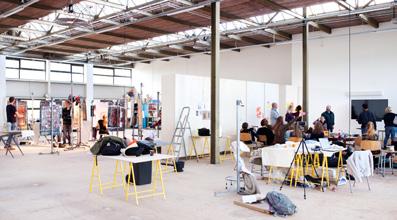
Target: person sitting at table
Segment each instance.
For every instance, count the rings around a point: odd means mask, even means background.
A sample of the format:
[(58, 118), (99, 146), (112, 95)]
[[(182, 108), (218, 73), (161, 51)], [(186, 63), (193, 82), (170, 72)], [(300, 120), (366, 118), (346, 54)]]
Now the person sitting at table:
[(309, 139), (313, 140), (317, 140), (318, 142), (319, 138), (324, 138), (324, 128), (322, 123), (320, 122), (322, 121), (318, 121), (316, 122), (315, 123), (314, 128), (310, 135)]
[(255, 142), (255, 132), (253, 128), (249, 128), (249, 124), (246, 122), (245, 121), (242, 125), (242, 129), (240, 131), (240, 139), (242, 136), (241, 134), (249, 134), (250, 136), (250, 141), (249, 138), (242, 140), (240, 140), (246, 144), (251, 144)]
[[(273, 144), (274, 139), (274, 135), (273, 131), (269, 128), (269, 124), (267, 119), (262, 119), (261, 122), (261, 126), (257, 131), (255, 135), (258, 141), (259, 142), (263, 143), (265, 145), (269, 145)], [(261, 139), (264, 135), (266, 138), (266, 140), (261, 140)]]
[(297, 118), (295, 118), (286, 124), (283, 123), (283, 117), (281, 116), (279, 116), (276, 121), (275, 125), (273, 127), (274, 137), (274, 143), (277, 144), (284, 144), (286, 140), (285, 137), (287, 130), (289, 130), (292, 124), (296, 122)]
[(107, 118), (104, 114), (102, 118), (103, 119), (98, 120), (98, 122), (97, 126), (96, 126), (99, 131), (100, 137), (101, 138), (103, 134), (109, 134), (109, 132), (107, 128)]
[(369, 123), (368, 121), (367, 128), (367, 132), (362, 136), (362, 140), (378, 140), (378, 135), (376, 133), (375, 126), (374, 128), (374, 124), (371, 120)]

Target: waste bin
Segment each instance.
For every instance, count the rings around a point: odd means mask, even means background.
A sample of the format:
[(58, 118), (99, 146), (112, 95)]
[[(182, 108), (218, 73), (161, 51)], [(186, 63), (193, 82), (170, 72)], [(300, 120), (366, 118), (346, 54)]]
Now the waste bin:
[[(146, 162), (145, 162), (134, 164), (133, 165), (133, 169), (134, 169), (136, 185), (140, 185), (151, 184), (152, 178), (152, 162), (150, 161)], [(132, 175), (131, 173), (130, 183), (133, 183)], [(126, 175), (126, 182), (128, 182), (128, 175)]]

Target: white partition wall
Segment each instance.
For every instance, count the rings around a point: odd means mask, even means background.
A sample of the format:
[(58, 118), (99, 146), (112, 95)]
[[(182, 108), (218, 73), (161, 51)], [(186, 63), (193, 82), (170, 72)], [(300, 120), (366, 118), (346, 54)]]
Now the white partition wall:
[[(6, 106), (7, 102), (6, 101), (6, 90), (7, 92), (6, 85), (6, 78), (5, 73), (6, 69), (6, 65), (5, 60), (6, 62), (6, 58), (4, 55), (0, 55), (0, 106)], [(2, 107), (3, 110), (0, 113), (0, 131), (2, 131), (6, 122), (6, 116), (5, 107)]]
[[(336, 131), (340, 130), (349, 131), (349, 120), (351, 123), (351, 133), (359, 133), (357, 121), (349, 119), (349, 98), (348, 94), (349, 90), (349, 40), (347, 27), (341, 29), (334, 29), (332, 35), (328, 35), (319, 33), (311, 33), (308, 45), (309, 59), (309, 93), (310, 97), (309, 116), (309, 120), (312, 121), (319, 117), (324, 110), (327, 103), (331, 105), (336, 117)], [(351, 85), (352, 99), (389, 99), (389, 105), (397, 110), (397, 98), (395, 84), (397, 80), (396, 64), (397, 38), (397, 31), (394, 24), (382, 23), (379, 29), (374, 29), (369, 26), (360, 26), (351, 28), (351, 48), (350, 52), (351, 62)], [(293, 83), (300, 91), (301, 85), (301, 43), (297, 42), (292, 45), (292, 79)], [(383, 121), (377, 124), (379, 128), (383, 128)], [(299, 40), (300, 36), (296, 35), (294, 39)], [(364, 92), (367, 95), (354, 95)]]

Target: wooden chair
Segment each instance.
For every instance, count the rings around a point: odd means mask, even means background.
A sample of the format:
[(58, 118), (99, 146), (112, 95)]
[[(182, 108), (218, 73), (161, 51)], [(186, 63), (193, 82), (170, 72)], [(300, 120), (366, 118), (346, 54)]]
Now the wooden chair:
[(240, 141), (245, 142), (252, 141), (252, 138), (250, 133), (240, 133)]
[(381, 149), (381, 141), (371, 140), (357, 140), (356, 143), (355, 149), (358, 150), (365, 150), (376, 151), (380, 151)]
[(303, 139), (302, 138), (298, 137), (290, 137), (289, 136), (288, 141), (295, 142), (299, 142)]

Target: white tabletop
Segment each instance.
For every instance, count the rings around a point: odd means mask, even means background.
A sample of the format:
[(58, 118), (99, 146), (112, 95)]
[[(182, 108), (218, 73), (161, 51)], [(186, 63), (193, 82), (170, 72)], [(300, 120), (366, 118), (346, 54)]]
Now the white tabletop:
[[(284, 167), (290, 167), (291, 162), (294, 158), (295, 153), (298, 149), (299, 143), (295, 143), (295, 145), (290, 145), (296, 147), (289, 147), (290, 143), (286, 144), (279, 145), (279, 144), (267, 147), (262, 148), (262, 161), (263, 165), (267, 166)], [(314, 151), (312, 148), (317, 144), (313, 143), (308, 144), (308, 149), (311, 154), (317, 153), (321, 153), (327, 157), (331, 157), (335, 153), (345, 150), (347, 149), (336, 145), (331, 145), (331, 147), (326, 149), (322, 149), (319, 151)], [(300, 155), (303, 151), (302, 146), (299, 150)], [(305, 148), (305, 153), (307, 153), (306, 150)]]
[(142, 155), (137, 157), (135, 156), (121, 156), (123, 155), (115, 156), (102, 156), (100, 157), (107, 158), (117, 160), (124, 161), (132, 163), (139, 163), (153, 161), (169, 159), (174, 158), (175, 156), (163, 154), (154, 154), (153, 156), (147, 155)]

